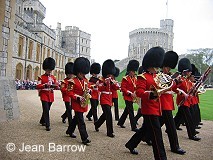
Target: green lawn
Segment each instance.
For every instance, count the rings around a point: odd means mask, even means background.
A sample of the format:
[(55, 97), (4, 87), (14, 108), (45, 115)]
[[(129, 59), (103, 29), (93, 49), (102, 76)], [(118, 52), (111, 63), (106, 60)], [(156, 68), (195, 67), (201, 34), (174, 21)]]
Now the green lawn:
[[(201, 118), (205, 120), (212, 120), (213, 122), (213, 90), (207, 90), (205, 94), (200, 95), (200, 102), (199, 104), (201, 112)], [(121, 92), (118, 92), (119, 97), (118, 102), (119, 100), (119, 108), (123, 108), (125, 107), (125, 103), (123, 99), (122, 94)], [(134, 104), (134, 109), (136, 110), (138, 109), (138, 105), (136, 104)], [(177, 106), (176, 109), (174, 112), (175, 115), (177, 111)]]

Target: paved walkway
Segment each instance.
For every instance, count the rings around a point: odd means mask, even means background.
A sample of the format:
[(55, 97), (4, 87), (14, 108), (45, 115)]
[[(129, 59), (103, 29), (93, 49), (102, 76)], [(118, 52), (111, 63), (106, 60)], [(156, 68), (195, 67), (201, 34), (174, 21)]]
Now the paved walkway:
[[(77, 128), (75, 132), (78, 138), (74, 139), (66, 136), (65, 132), (67, 128), (67, 124), (62, 124), (60, 116), (64, 112), (65, 108), (62, 100), (60, 91), (55, 91), (55, 101), (51, 109), (51, 126), (52, 130), (49, 132), (45, 131), (45, 127), (39, 125), (39, 120), (42, 112), (41, 105), (39, 98), (37, 95), (37, 91), (27, 90), (28, 91), (23, 90), (18, 92), (18, 96), (21, 115), (19, 120), (0, 123), (0, 160), (67, 160), (86, 160), (90, 159), (92, 160), (107, 159), (126, 160), (153, 159), (152, 147), (142, 143), (138, 146), (139, 155), (131, 155), (124, 145), (134, 133), (130, 129), (129, 120), (125, 121), (126, 128), (123, 129), (118, 127), (115, 120), (114, 123), (114, 130), (116, 137), (114, 138), (110, 138), (106, 136), (106, 128), (105, 124), (101, 127), (99, 132), (95, 132), (93, 123), (86, 120), (87, 129), (91, 143), (89, 147), (87, 145), (84, 152), (79, 152), (76, 147), (82, 147), (80, 137)], [(167, 136), (164, 131), (165, 129), (163, 126), (163, 131), (164, 141), (168, 159), (181, 160), (213, 160), (213, 121), (202, 121), (205, 123), (200, 130), (200, 136), (203, 139), (199, 142), (192, 141), (188, 139), (185, 127), (182, 127), (184, 131), (178, 131), (179, 141), (181, 147), (187, 151), (186, 155), (181, 156), (170, 152), (170, 149)], [(14, 143), (16, 147), (14, 152), (9, 152), (5, 149), (8, 143)], [(8, 144), (8, 150), (12, 151), (14, 146)], [(25, 147), (25, 151), (22, 151), (23, 143)], [(99, 114), (101, 114), (101, 110), (99, 106)], [(140, 119), (140, 124), (142, 123), (142, 119)]]

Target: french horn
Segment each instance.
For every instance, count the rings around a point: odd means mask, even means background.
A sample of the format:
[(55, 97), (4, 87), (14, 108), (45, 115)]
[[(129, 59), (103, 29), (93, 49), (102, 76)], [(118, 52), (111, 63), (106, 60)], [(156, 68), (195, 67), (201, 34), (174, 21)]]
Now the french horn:
[(155, 78), (154, 79), (155, 82), (157, 86), (157, 89), (155, 86), (154, 89), (155, 91), (158, 95), (163, 93), (167, 91), (172, 87), (173, 83), (172, 78), (168, 75), (161, 72), (157, 73)]

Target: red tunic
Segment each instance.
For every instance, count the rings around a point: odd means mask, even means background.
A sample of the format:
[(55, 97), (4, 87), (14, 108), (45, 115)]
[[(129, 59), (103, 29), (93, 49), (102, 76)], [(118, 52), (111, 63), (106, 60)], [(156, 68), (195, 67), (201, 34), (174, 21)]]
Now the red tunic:
[(63, 82), (61, 84), (61, 90), (63, 101), (67, 102), (71, 102), (71, 99), (68, 93), (68, 86), (69, 84), (69, 89), (71, 89), (72, 85), (71, 87), (68, 81), (69, 79), (70, 78), (65, 78)]
[(95, 77), (91, 77), (89, 81), (89, 86), (91, 90), (91, 98), (94, 99), (98, 100), (99, 99), (99, 95), (100, 93), (98, 89), (98, 85), (96, 85), (96, 83), (98, 80), (99, 79)]
[(156, 87), (157, 87), (155, 82), (153, 78), (157, 75), (155, 74), (153, 74), (146, 72), (145, 73), (138, 75), (136, 86), (136, 93), (137, 97), (141, 98), (141, 113), (144, 115), (154, 115), (161, 116), (162, 114), (162, 112), (159, 98), (155, 99), (150, 99), (150, 91), (152, 90), (153, 86)]
[(117, 90), (119, 89), (119, 85), (117, 83), (113, 84), (115, 83), (109, 83), (106, 81), (107, 80), (103, 78), (101, 82), (100, 80), (99, 89), (100, 93), (101, 91), (100, 100), (100, 104), (103, 105), (107, 105), (111, 106), (113, 105), (112, 100), (112, 90)]
[(124, 100), (131, 101), (133, 101), (133, 97), (128, 93), (135, 93), (136, 85), (136, 80), (138, 80), (134, 77), (131, 77), (127, 75), (128, 76), (123, 77), (121, 84), (121, 91), (123, 92), (123, 96)]
[(115, 91), (113, 88), (112, 93), (112, 98), (118, 99), (116, 98), (118, 98), (118, 94), (116, 89)]
[(85, 84), (88, 84), (88, 80), (85, 78), (80, 80), (78, 77), (74, 77), (72, 80), (73, 84), (72, 90), (68, 91), (70, 92), (68, 93), (71, 98), (72, 105), (72, 109), (75, 111), (80, 112), (87, 112), (88, 108), (88, 104), (87, 106), (83, 108), (82, 106), (81, 108), (80, 102), (77, 98), (79, 97), (77, 96), (83, 96), (84, 92)]
[[(192, 83), (187, 79), (183, 77), (181, 79), (181, 83), (179, 83), (177, 87), (182, 90), (186, 93), (188, 93), (191, 87), (192, 87)], [(183, 94), (179, 93), (178, 92), (176, 100), (176, 104), (179, 105), (182, 100), (186, 98), (185, 97)], [(188, 97), (183, 104), (183, 106), (190, 107), (191, 103), (191, 98), (189, 95)]]
[[(44, 74), (40, 77), (39, 77), (37, 86), (36, 87), (38, 90), (39, 88), (39, 94), (41, 101), (52, 102), (54, 102), (54, 94), (53, 90), (55, 89), (59, 89), (58, 84), (58, 82), (57, 82), (55, 77), (53, 75), (49, 75), (49, 76), (45, 74)], [(55, 85), (55, 87), (53, 88), (45, 88), (45, 84), (51, 86), (51, 85)]]
[(166, 93), (161, 94), (160, 98), (161, 106), (162, 110), (175, 110), (173, 97), (173, 93), (175, 93), (172, 91), (175, 91), (177, 87), (176, 83), (173, 81), (173, 85), (171, 89), (170, 90), (165, 92)]

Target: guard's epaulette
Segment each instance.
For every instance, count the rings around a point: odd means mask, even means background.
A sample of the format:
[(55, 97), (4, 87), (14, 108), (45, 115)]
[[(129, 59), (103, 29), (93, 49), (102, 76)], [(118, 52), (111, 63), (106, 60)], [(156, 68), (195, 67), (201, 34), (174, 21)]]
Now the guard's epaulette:
[(123, 79), (127, 80), (127, 76), (124, 76)]
[(60, 82), (62, 83), (66, 83), (64, 79), (63, 81)]
[(38, 81), (42, 80), (41, 76), (38, 76)]
[(145, 78), (144, 73), (140, 74), (139, 73), (138, 77), (143, 77), (141, 78), (146, 79), (146, 76)]
[(98, 78), (100, 81), (104, 81), (104, 80), (103, 76), (99, 76)]
[(70, 83), (75, 84), (74, 80), (73, 79), (72, 77), (71, 79), (67, 80), (69, 84)]

